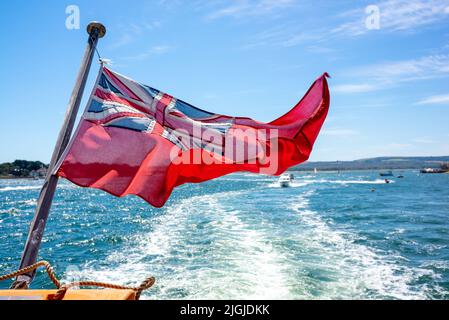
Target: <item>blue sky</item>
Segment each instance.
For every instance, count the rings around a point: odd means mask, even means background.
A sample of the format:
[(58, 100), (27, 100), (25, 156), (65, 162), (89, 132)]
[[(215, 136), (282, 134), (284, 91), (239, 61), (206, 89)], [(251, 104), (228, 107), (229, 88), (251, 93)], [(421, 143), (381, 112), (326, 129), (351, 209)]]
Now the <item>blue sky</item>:
[[(2, 49), (0, 53), (1, 78), (0, 133), (0, 162), (21, 159), (49, 161), (53, 147), (75, 79), (87, 38), (85, 27), (90, 20), (99, 20), (106, 25), (108, 32), (98, 46), (101, 56), (112, 60), (112, 69), (183, 99), (206, 110), (232, 115), (249, 116), (260, 121), (270, 121), (289, 110), (302, 96), (314, 80), (325, 71), (330, 72), (331, 106), (329, 115), (310, 160), (345, 160), (384, 155), (449, 155), (449, 0), (343, 1), (246, 0), (234, 1), (217, 0), (169, 1), (31, 1), (0, 1)], [(81, 30), (66, 29), (67, 5), (77, 5), (80, 11)], [(369, 15), (365, 10), (368, 5), (376, 5), (379, 10), (380, 29), (367, 28), (366, 21)], [(99, 64), (94, 63), (87, 90), (91, 89)]]

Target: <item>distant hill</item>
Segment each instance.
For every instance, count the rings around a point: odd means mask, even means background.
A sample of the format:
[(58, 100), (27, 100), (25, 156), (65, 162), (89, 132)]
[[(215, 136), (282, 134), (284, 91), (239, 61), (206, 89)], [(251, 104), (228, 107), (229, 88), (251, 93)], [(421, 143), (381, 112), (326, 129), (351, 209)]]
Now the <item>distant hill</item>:
[(449, 156), (438, 156), (434, 157), (380, 157), (363, 159), (351, 161), (335, 161), (313, 162), (307, 162), (289, 169), (295, 171), (307, 171), (315, 169), (323, 171), (350, 170), (375, 170), (398, 169), (412, 169), (433, 168), (437, 168), (445, 163), (449, 163)]
[[(312, 162), (306, 162), (300, 165), (291, 168), (290, 171), (308, 171), (316, 169), (320, 171), (355, 170), (383, 170), (406, 169), (438, 168), (445, 164), (449, 164), (449, 156), (439, 156), (435, 157), (384, 157), (370, 158), (351, 161), (334, 161)], [(13, 162), (0, 164), (0, 178), (21, 178), (44, 177), (49, 166), (39, 161), (16, 160)]]

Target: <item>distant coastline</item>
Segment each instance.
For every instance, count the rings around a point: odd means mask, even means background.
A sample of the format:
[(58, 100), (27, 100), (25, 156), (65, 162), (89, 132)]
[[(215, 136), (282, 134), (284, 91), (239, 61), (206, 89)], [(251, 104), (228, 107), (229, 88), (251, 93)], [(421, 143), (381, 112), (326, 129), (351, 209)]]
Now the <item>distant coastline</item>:
[(383, 157), (369, 158), (350, 161), (329, 161), (307, 162), (291, 168), (290, 171), (311, 171), (315, 170), (322, 171), (337, 171), (360, 170), (403, 170), (412, 169), (435, 168), (440, 168), (445, 165), (449, 164), (449, 156), (434, 156), (430, 157)]
[(13, 162), (0, 163), (0, 179), (37, 179), (45, 177), (47, 173), (48, 165), (40, 161), (16, 160)]
[[(416, 169), (420, 170), (426, 168), (436, 169), (449, 166), (449, 156), (436, 156), (434, 157), (383, 157), (369, 158), (350, 161), (328, 161), (306, 162), (297, 166), (290, 168), (289, 171), (320, 171), (335, 171), (368, 170), (401, 170)], [(0, 164), (0, 179), (37, 179), (46, 177), (48, 165), (40, 161), (15, 160), (14, 162), (9, 162)]]
[(0, 180), (5, 180), (22, 179), (27, 180), (27, 179), (29, 180), (34, 179), (36, 178), (30, 177), (18, 177), (14, 176), (0, 175)]

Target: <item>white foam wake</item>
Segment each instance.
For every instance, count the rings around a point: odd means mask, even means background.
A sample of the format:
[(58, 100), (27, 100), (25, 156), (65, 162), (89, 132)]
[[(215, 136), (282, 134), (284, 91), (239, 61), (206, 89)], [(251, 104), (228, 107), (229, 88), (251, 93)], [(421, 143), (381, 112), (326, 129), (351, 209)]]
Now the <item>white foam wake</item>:
[[(384, 182), (386, 181), (381, 179), (369, 180), (327, 180), (323, 179), (321, 180), (316, 180), (316, 182), (321, 183), (341, 184), (343, 185), (348, 184), (387, 184)], [(388, 180), (391, 182), (389, 183), (393, 183), (396, 181), (392, 180)]]
[(270, 299), (290, 298), (289, 287), (290, 280), (285, 276), (285, 258), (273, 249), (262, 232), (243, 222), (238, 216), (238, 211), (230, 205), (222, 203), (244, 192), (235, 191), (194, 197), (182, 200), (175, 205), (168, 207), (166, 213), (147, 222), (153, 226), (152, 232), (134, 237), (125, 250), (114, 252), (107, 259), (108, 267), (100, 267), (94, 262), (86, 264), (81, 271), (73, 271), (66, 274), (67, 279), (86, 278), (117, 283), (123, 283), (132, 280), (137, 281), (149, 275), (156, 275), (157, 285), (143, 298), (160, 299), (187, 298), (192, 299)]
[[(314, 181), (308, 181), (304, 180), (300, 181), (301, 180), (296, 180), (291, 182), (290, 183), (290, 188), (294, 188), (303, 187), (314, 183)], [(270, 188), (284, 188), (277, 182), (278, 181), (271, 183), (267, 186)]]
[(424, 269), (417, 269), (407, 268), (399, 263), (403, 258), (396, 256), (392, 256), (369, 247), (365, 245), (356, 243), (357, 236), (347, 231), (340, 231), (321, 218), (319, 214), (309, 209), (308, 197), (314, 192), (312, 191), (300, 196), (297, 203), (291, 208), (298, 213), (301, 221), (307, 228), (298, 235), (298, 241), (304, 244), (305, 256), (309, 257), (300, 263), (303, 270), (312, 270), (326, 281), (310, 281), (299, 296), (305, 298), (336, 299), (380, 299), (384, 298), (403, 299), (427, 299), (425, 288), (412, 287), (411, 282), (422, 276), (431, 276), (432, 271)]
[[(289, 186), (295, 188), (302, 187), (313, 184), (336, 184), (340, 185), (361, 184), (366, 184), (368, 185), (372, 184), (376, 185), (379, 184), (386, 184), (384, 180), (380, 179), (370, 180), (339, 180), (319, 179), (303, 179), (299, 177), (293, 181)], [(280, 184), (276, 181), (269, 184), (268, 185), (269, 188), (281, 188)], [(390, 180), (390, 183), (395, 183), (395, 180)]]
[(42, 187), (40, 186), (15, 186), (13, 187), (6, 187), (0, 188), (0, 192), (13, 191), (30, 190), (39, 189)]

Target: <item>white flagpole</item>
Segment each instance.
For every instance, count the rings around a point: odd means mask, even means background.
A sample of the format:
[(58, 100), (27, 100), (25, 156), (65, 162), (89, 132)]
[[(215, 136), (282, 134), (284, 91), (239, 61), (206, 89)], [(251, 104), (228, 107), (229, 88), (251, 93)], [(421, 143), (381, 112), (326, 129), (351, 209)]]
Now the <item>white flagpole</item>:
[[(19, 269), (29, 266), (36, 263), (39, 250), (45, 227), (58, 181), (58, 177), (54, 173), (55, 166), (68, 144), (71, 136), (81, 101), (98, 40), (104, 36), (106, 32), (106, 28), (99, 22), (91, 22), (86, 29), (89, 35), (88, 42), (77, 78), (67, 109), (63, 124), (60, 131), (53, 153), (44, 184), (42, 188), (38, 199), (34, 217), (31, 222), (28, 236), (22, 256)], [(35, 271), (18, 277), (13, 284), (11, 288), (16, 289), (23, 289), (28, 288), (35, 275)]]

